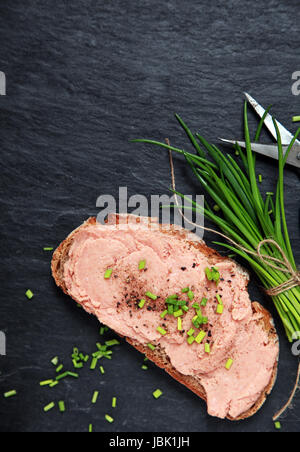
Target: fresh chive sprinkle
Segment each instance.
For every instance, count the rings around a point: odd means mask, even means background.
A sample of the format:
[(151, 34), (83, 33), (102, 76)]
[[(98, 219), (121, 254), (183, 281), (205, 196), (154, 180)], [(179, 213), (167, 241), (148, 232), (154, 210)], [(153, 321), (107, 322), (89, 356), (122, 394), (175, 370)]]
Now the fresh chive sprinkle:
[(168, 313), (168, 310), (166, 310), (160, 314), (160, 316), (163, 320)]
[(56, 368), (56, 373), (58, 373), (62, 370), (64, 366), (62, 364), (60, 365)]
[(220, 315), (223, 314), (224, 308), (224, 306), (220, 304), (218, 304), (217, 308), (216, 313)]
[(189, 307), (187, 306), (182, 306), (181, 308), (184, 312), (188, 312), (189, 311)]
[(107, 415), (105, 415), (105, 418), (107, 422), (112, 423), (114, 422), (114, 420), (111, 416)]
[(215, 212), (219, 212), (220, 210), (220, 208), (216, 203), (213, 208), (213, 209)]
[[(279, 430), (281, 429), (281, 423), (277, 421), (277, 422), (274, 423), (276, 429)], [(300, 117), (299, 120), (300, 122)]]
[(157, 389), (157, 390), (153, 392), (153, 396), (155, 399), (159, 399), (163, 394), (163, 392), (159, 389)]
[(80, 376), (76, 373), (68, 371), (67, 373), (67, 377), (68, 376), (78, 379), (79, 377)]
[(263, 176), (260, 174), (259, 173), (258, 180), (259, 178), (259, 183), (262, 183), (263, 181)]
[(91, 370), (95, 370), (97, 365), (98, 360), (97, 358), (93, 358), (91, 362), (90, 369)]
[(96, 404), (97, 400), (98, 400), (99, 392), (100, 391), (95, 391), (92, 398), (92, 404)]
[(195, 300), (194, 299), (194, 293), (190, 290), (187, 295), (188, 295), (188, 297), (190, 300), (191, 301)]
[(143, 364), (141, 368), (143, 369), (141, 370), (146, 370), (144, 371), (148, 370), (148, 366), (144, 365)]
[(62, 413), (66, 411), (65, 406), (65, 402), (63, 401), (59, 401), (58, 403), (59, 411)]
[(50, 403), (46, 406), (45, 406), (43, 410), (45, 411), (43, 412), (47, 412), (51, 410), (55, 407), (55, 403), (53, 402)]
[(153, 344), (149, 343), (148, 342), (147, 346), (150, 350), (154, 351), (156, 348)]
[(57, 366), (59, 362), (59, 361), (58, 357), (54, 357), (51, 361), (51, 363), (55, 366)]
[(167, 333), (167, 331), (161, 327), (159, 327), (161, 326), (157, 327), (157, 330), (161, 335), (165, 336)]
[(173, 295), (168, 296), (166, 300), (167, 301), (174, 300), (178, 299), (178, 295), (177, 294), (173, 294)]
[(57, 381), (61, 381), (59, 380), (66, 378), (68, 376), (68, 372), (64, 372), (63, 374), (57, 376), (56, 379)]
[(112, 339), (114, 340), (110, 340), (105, 342), (106, 346), (110, 347), (113, 346), (120, 345), (120, 342), (116, 339)]
[(50, 384), (49, 387), (52, 388), (59, 384), (59, 382), (57, 381), (52, 381), (54, 382)]
[(178, 331), (182, 331), (183, 327), (182, 329), (182, 318), (180, 317), (178, 317), (177, 321), (178, 319)]
[(174, 311), (174, 309), (173, 305), (169, 304), (171, 305), (168, 305), (168, 314), (173, 315)]
[(216, 296), (217, 300), (220, 305), (223, 305), (223, 302), (221, 297), (218, 293)]
[(232, 359), (228, 359), (227, 364), (226, 362), (225, 368), (228, 370), (230, 370), (232, 366), (234, 361)]
[(17, 391), (15, 390), (10, 390), (12, 391), (7, 391), (9, 392), (4, 393), (4, 398), (9, 398), (13, 397), (17, 395)]
[(208, 300), (207, 298), (203, 298), (201, 304), (201, 306), (206, 307)]
[(189, 292), (190, 291), (189, 287), (182, 289), (182, 293), (184, 294)]
[(210, 344), (206, 343), (205, 344), (205, 353), (210, 354), (211, 350), (210, 348)]
[(200, 308), (199, 304), (198, 303), (194, 303), (192, 306), (192, 308), (199, 310)]
[(294, 116), (293, 118), (293, 122), (300, 122), (300, 116)]
[(114, 397), (112, 399), (112, 408), (116, 408), (117, 404), (117, 399), (118, 398)]
[(208, 317), (202, 317), (202, 324), (207, 324), (208, 322)]
[(55, 249), (52, 247), (44, 247), (43, 250), (44, 251), (48, 252), (46, 251), (52, 251)]
[(105, 374), (105, 370), (103, 366), (100, 366), (100, 371), (102, 375)]
[(191, 337), (191, 335), (192, 337), (195, 331), (192, 327), (187, 333), (187, 335)]
[(41, 381), (40, 384), (41, 387), (48, 386), (53, 383), (53, 380), (44, 380), (46, 381)]
[(29, 289), (25, 292), (27, 293), (25, 294), (28, 299), (31, 300), (34, 296), (33, 292)]
[(187, 341), (189, 345), (192, 345), (195, 340), (195, 337), (193, 336), (189, 336), (191, 337), (188, 337)]
[(93, 431), (93, 425), (91, 424), (89, 424), (89, 433), (92, 433)]
[(144, 300), (143, 298), (139, 303), (138, 305), (141, 310), (144, 306), (145, 306), (146, 302), (145, 298)]
[(177, 318), (183, 315), (183, 311), (180, 309), (173, 314), (175, 318)]
[(195, 341), (199, 344), (203, 341), (206, 335), (206, 332), (202, 331), (200, 331), (200, 332), (195, 339)]
[(112, 275), (113, 270), (111, 269), (107, 269), (104, 276), (104, 279), (110, 279)]
[(158, 297), (159, 296), (157, 296), (152, 293), (148, 291), (148, 293), (147, 291), (145, 295), (147, 295), (145, 296), (153, 300), (154, 301), (156, 301)]
[(139, 262), (139, 270), (141, 271), (145, 269), (146, 265), (146, 260), (143, 260)]

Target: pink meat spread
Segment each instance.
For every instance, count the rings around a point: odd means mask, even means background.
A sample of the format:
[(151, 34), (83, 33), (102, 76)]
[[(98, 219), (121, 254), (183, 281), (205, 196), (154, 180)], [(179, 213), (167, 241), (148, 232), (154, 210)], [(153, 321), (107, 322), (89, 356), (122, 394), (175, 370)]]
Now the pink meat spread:
[[(69, 258), (64, 267), (64, 278), (69, 294), (89, 312), (97, 316), (100, 321), (123, 336), (128, 337), (145, 345), (149, 343), (162, 346), (175, 369), (183, 375), (197, 377), (207, 393), (208, 414), (222, 418), (229, 416), (236, 418), (251, 408), (269, 382), (278, 354), (278, 345), (268, 339), (268, 335), (258, 322), (260, 314), (253, 314), (247, 289), (248, 279), (233, 261), (200, 251), (192, 243), (176, 234), (164, 233), (158, 228), (142, 223), (138, 225), (92, 225), (82, 229), (76, 234), (69, 252)], [(191, 288), (195, 296), (194, 301), (189, 304), (190, 309), (182, 318), (182, 331), (178, 331), (177, 319), (169, 314), (163, 320), (160, 315), (166, 308), (165, 299), (172, 294), (179, 294), (181, 299), (189, 299), (180, 292), (187, 287)], [(190, 305), (201, 301), (204, 297), (208, 299), (206, 307), (202, 307), (202, 312), (208, 319), (208, 324), (203, 326), (206, 336), (201, 345), (195, 342), (189, 346), (186, 333), (190, 330), (195, 311)], [(221, 277), (221, 283), (209, 282), (205, 273), (205, 268), (217, 267)], [(217, 294), (221, 297), (224, 308), (222, 315), (216, 313)], [(144, 296), (147, 290), (158, 296), (156, 302)], [(142, 260), (146, 261), (146, 268), (141, 271), (137, 268)], [(103, 278), (107, 269), (113, 269), (110, 279)], [(230, 371), (225, 368), (228, 359), (234, 360)], [(137, 306), (142, 298), (147, 300), (142, 310)], [(164, 337), (157, 330), (158, 325), (168, 332)], [(205, 352), (204, 343), (210, 343), (210, 354)]]

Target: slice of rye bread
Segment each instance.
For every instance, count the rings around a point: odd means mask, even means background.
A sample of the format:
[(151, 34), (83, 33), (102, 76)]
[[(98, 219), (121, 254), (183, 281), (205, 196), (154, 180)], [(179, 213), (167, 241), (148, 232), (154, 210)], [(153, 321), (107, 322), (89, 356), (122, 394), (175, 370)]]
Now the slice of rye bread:
[[(146, 346), (132, 339), (127, 337), (126, 341), (158, 366), (163, 369), (176, 380), (184, 385), (206, 402), (207, 399), (205, 390), (201, 384), (200, 379), (196, 377), (183, 375), (174, 368), (171, 363), (163, 348), (159, 346), (153, 351)], [(60, 245), (54, 253), (51, 265), (52, 270), (52, 274), (58, 287), (62, 289), (65, 294), (69, 295), (67, 288), (64, 281), (64, 265), (68, 259), (69, 250), (78, 231), (90, 226), (98, 224), (96, 218), (92, 217), (69, 235)], [(261, 393), (252, 407), (244, 413), (235, 418), (228, 416), (229, 420), (236, 421), (243, 420), (252, 416), (260, 409), (265, 402), (267, 397), (271, 392), (277, 377), (278, 360), (276, 360), (269, 383)], [(262, 318), (258, 321), (267, 333), (270, 341), (278, 342), (278, 337), (276, 332), (271, 314), (257, 302), (253, 302), (252, 307), (253, 313), (262, 313)], [(210, 248), (201, 240), (188, 242), (208, 257), (216, 258), (224, 260), (229, 259), (220, 255), (217, 251)], [(174, 235), (179, 235), (185, 240), (191, 240), (191, 233), (181, 228), (172, 227), (167, 230), (160, 226), (160, 230), (164, 233)], [(249, 273), (239, 266), (238, 271), (242, 273), (246, 279)]]

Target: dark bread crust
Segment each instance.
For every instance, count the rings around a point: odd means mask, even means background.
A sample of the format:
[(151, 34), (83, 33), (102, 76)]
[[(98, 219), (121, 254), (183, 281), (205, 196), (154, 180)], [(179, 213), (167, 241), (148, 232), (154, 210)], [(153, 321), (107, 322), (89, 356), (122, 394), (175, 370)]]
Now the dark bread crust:
[[(198, 378), (190, 376), (186, 376), (177, 371), (172, 365), (169, 358), (160, 346), (153, 351), (146, 347), (142, 344), (129, 338), (125, 338), (127, 342), (140, 352), (146, 355), (148, 359), (155, 363), (159, 367), (163, 369), (176, 380), (188, 388), (206, 402), (207, 398), (205, 391)], [(69, 235), (54, 252), (51, 265), (52, 274), (57, 286), (61, 288), (65, 294), (69, 295), (67, 288), (64, 281), (64, 275), (63, 271), (65, 262), (67, 261), (70, 248), (77, 233), (84, 228), (98, 224), (96, 218), (92, 217)], [(265, 402), (267, 397), (271, 392), (276, 381), (277, 375), (278, 361), (276, 361), (269, 384), (262, 392), (254, 405), (246, 412), (236, 418), (228, 416), (228, 420), (237, 421), (252, 417), (262, 406)], [(268, 334), (270, 341), (278, 342), (278, 337), (270, 313), (257, 302), (252, 302), (252, 308), (254, 313), (260, 313), (264, 316), (258, 321)], [(208, 257), (223, 259), (228, 259), (220, 256), (218, 252), (210, 248), (203, 242), (196, 242), (190, 241), (189, 243)], [(160, 226), (160, 230), (164, 233), (175, 235), (180, 235), (183, 239), (188, 240), (189, 233), (182, 229), (173, 228), (167, 231)]]

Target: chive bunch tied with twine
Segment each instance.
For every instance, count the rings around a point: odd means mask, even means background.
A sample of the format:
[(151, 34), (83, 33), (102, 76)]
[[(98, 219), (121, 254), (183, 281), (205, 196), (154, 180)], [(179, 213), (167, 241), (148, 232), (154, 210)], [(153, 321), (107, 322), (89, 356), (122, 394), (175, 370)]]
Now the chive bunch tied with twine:
[[(263, 194), (256, 169), (256, 157), (252, 150), (248, 122), (247, 102), (245, 102), (244, 111), (244, 126), (246, 146), (246, 151), (242, 150), (238, 144), (234, 145), (239, 160), (235, 159), (232, 155), (223, 153), (217, 146), (208, 142), (204, 137), (197, 133), (193, 134), (183, 120), (176, 114), (176, 118), (186, 134), (195, 151), (189, 152), (172, 146), (168, 143), (142, 139), (132, 141), (151, 144), (162, 147), (170, 151), (170, 156), (172, 175), (172, 190), (175, 194), (176, 206), (186, 221), (207, 231), (213, 232), (225, 239), (227, 243), (213, 242), (226, 248), (245, 259), (260, 279), (266, 291), (272, 298), (284, 326), (288, 338), (291, 343), (296, 333), (300, 328), (300, 274), (296, 266), (288, 230), (285, 210), (284, 195), (284, 170), (288, 156), (296, 140), (300, 134), (300, 128), (296, 133), (284, 155), (280, 132), (275, 119), (273, 120), (277, 134), (279, 163), (276, 193)], [(205, 207), (201, 206), (176, 190), (172, 151), (183, 155), (192, 172), (211, 199), (212, 203), (205, 202)], [(179, 202), (179, 198), (185, 199), (189, 204), (186, 208), (204, 214), (206, 218), (218, 226), (220, 231), (216, 231), (193, 223), (185, 217)], [(268, 109), (259, 124), (255, 137), (255, 143), (259, 140)]]

